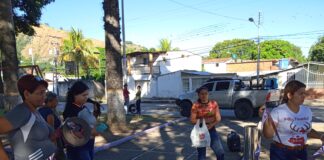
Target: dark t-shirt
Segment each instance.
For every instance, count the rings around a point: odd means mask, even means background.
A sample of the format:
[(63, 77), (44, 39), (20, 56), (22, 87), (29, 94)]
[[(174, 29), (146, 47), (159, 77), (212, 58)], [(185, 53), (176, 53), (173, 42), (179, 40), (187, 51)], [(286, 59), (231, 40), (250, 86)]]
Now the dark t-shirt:
[(38, 111), (42, 116), (44, 119), (45, 120), (47, 121), (47, 117), (50, 115), (53, 115), (54, 117), (54, 129), (56, 129), (60, 127), (61, 123), (60, 119), (58, 117), (51, 108), (44, 106), (46, 107), (42, 107), (38, 109)]
[(15, 160), (45, 160), (51, 155), (55, 152), (56, 148), (49, 138), (50, 134), (53, 130), (46, 122), (37, 111), (32, 113), (28, 108), (28, 106), (24, 103), (17, 106), (5, 115), (5, 118), (10, 122), (13, 127), (13, 130), (9, 132), (8, 137), (10, 143), (13, 149)]

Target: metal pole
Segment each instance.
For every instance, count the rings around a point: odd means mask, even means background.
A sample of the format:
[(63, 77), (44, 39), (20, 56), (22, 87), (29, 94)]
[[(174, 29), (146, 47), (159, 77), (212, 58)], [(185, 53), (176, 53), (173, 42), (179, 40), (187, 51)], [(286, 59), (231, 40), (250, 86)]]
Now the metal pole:
[(258, 18), (258, 22), (257, 26), (258, 30), (258, 50), (257, 65), (257, 88), (259, 88), (259, 81), (260, 67), (260, 20), (261, 14), (259, 11)]
[(309, 77), (310, 67), (310, 63), (308, 61), (308, 65), (307, 69), (308, 67), (307, 72), (307, 76), (306, 87), (309, 88)]
[(126, 60), (126, 47), (125, 32), (125, 25), (124, 16), (125, 18), (124, 9), (124, 0), (121, 0), (122, 6), (122, 29), (123, 45), (123, 58), (122, 62), (123, 68), (122, 66), (123, 70), (123, 82), (124, 84), (127, 80), (126, 65), (127, 67)]
[(34, 61), (34, 57), (33, 53), (32, 48), (29, 48), (29, 55), (31, 55), (32, 59), (32, 65), (35, 65)]

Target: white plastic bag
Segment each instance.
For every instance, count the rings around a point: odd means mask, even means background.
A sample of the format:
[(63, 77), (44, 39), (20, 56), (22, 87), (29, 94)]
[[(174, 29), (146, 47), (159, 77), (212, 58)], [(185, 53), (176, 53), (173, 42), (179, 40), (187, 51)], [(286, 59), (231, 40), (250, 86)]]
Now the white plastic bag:
[[(210, 146), (210, 141), (211, 141), (209, 132), (204, 119), (202, 121), (198, 120), (197, 121), (191, 132), (191, 136), (192, 146), (195, 147), (205, 147)], [(200, 128), (200, 123), (202, 123), (201, 127)]]

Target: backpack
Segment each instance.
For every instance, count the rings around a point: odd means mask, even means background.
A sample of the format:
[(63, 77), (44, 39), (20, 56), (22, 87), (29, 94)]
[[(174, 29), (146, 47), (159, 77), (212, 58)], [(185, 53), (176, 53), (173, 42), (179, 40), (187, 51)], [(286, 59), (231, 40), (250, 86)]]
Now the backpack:
[(236, 132), (232, 131), (230, 131), (232, 132), (227, 135), (227, 143), (228, 149), (232, 152), (237, 152), (241, 151), (241, 148), (240, 137)]

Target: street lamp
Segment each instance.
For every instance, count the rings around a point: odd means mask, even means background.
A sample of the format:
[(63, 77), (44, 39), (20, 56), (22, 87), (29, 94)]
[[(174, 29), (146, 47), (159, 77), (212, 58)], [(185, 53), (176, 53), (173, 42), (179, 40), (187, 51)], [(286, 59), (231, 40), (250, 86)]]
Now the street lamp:
[(257, 39), (258, 49), (257, 64), (257, 89), (259, 86), (259, 82), (260, 66), (260, 20), (261, 14), (259, 11), (258, 17), (258, 21), (257, 24), (253, 18), (251, 18), (247, 19), (251, 22), (252, 22), (257, 26), (258, 30), (258, 35)]

